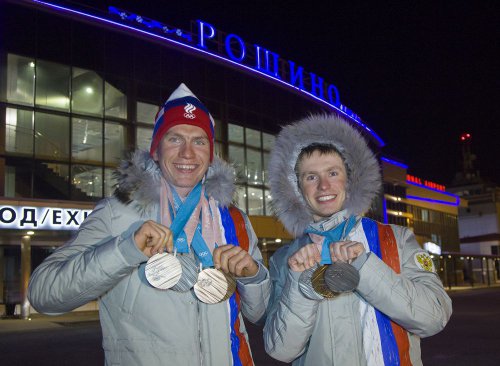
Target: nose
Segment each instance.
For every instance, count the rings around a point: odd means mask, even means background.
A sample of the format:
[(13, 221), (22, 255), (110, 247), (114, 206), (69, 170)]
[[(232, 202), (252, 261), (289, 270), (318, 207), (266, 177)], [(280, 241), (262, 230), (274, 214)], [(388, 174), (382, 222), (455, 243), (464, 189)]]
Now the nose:
[(319, 177), (318, 190), (323, 191), (324, 191), (328, 190), (331, 186), (330, 182), (328, 178), (328, 177), (321, 176)]
[(188, 141), (186, 141), (181, 147), (179, 153), (180, 157), (188, 159), (193, 158), (195, 155), (194, 150), (192, 144)]

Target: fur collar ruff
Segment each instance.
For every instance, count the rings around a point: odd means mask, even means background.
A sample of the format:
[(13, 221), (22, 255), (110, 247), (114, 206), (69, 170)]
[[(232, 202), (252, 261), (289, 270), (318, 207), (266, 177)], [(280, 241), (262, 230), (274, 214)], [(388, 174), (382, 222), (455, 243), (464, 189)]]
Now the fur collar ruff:
[[(159, 205), (160, 199), (162, 173), (157, 164), (146, 151), (137, 150), (130, 155), (129, 159), (123, 160), (114, 173), (117, 184), (114, 194), (116, 198), (125, 204), (132, 204), (141, 214), (150, 213), (153, 209)], [(216, 200), (220, 206), (227, 207), (232, 203), (235, 187), (235, 171), (233, 167), (218, 157), (214, 157), (205, 176), (205, 188), (208, 195)]]
[(340, 152), (349, 170), (346, 191), (346, 200), (344, 206), (348, 214), (360, 215), (368, 211), (373, 200), (377, 195), (381, 187), (381, 179), (380, 168), (377, 160), (360, 133), (339, 116), (326, 115), (313, 115), (286, 126), (282, 130), (276, 140), (269, 162), (269, 180), (272, 198), (273, 209), (288, 231), (296, 237), (302, 235), (307, 226), (313, 221), (312, 215), (298, 187), (297, 179), (294, 169), (299, 154), (302, 149), (313, 143), (325, 143), (334, 145)]

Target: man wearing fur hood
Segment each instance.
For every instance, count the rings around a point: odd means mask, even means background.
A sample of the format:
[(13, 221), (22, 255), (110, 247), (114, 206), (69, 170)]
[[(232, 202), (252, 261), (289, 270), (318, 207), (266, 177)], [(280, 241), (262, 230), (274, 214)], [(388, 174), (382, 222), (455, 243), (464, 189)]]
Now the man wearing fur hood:
[(103, 345), (107, 365), (213, 365), (254, 365), (242, 316), (255, 323), (264, 316), (270, 292), (269, 274), (262, 264), (256, 236), (246, 215), (231, 204), (234, 191), (234, 170), (214, 155), (214, 120), (206, 108), (183, 83), (173, 93), (157, 114), (150, 152), (137, 152), (115, 172), (118, 183), (114, 196), (101, 201), (80, 227), (74, 238), (47, 258), (33, 273), (29, 287), (29, 300), (37, 311), (49, 314), (68, 312), (97, 298), (103, 335)]
[[(421, 365), (420, 338), (430, 336), (442, 330), (451, 316), (451, 301), (444, 290), (430, 257), (419, 245), (410, 229), (394, 225), (385, 225), (362, 216), (368, 209), (382, 186), (378, 162), (361, 135), (345, 121), (335, 116), (310, 117), (285, 127), (278, 136), (270, 158), (269, 171), (271, 192), (276, 213), (285, 226), (296, 238), (290, 245), (279, 249), (270, 260), (269, 269), (274, 289), (264, 331), (265, 349), (273, 358), (298, 365)], [(338, 281), (345, 286), (350, 275), (357, 277), (351, 290), (337, 290), (330, 285)], [(350, 268), (346, 273), (338, 270), (329, 278), (322, 269), (343, 268)], [(325, 273), (323, 278), (318, 273)]]

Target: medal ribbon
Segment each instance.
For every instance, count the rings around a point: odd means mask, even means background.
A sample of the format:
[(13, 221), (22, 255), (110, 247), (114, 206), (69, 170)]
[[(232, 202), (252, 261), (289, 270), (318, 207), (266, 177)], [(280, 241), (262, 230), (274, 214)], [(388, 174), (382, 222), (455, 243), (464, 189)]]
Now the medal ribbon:
[[(219, 211), (216, 207), (214, 199), (206, 196), (204, 187), (201, 182), (196, 185), (183, 203), (175, 189), (171, 189), (165, 181), (163, 181), (162, 190), (161, 214), (162, 218), (162, 224), (169, 226), (173, 234), (174, 242), (174, 246), (179, 253), (188, 253), (190, 245), (204, 267), (213, 267), (213, 262), (212, 253), (218, 243), (222, 240), (220, 231), (214, 223), (219, 221)], [(162, 201), (167, 198), (168, 204)], [(173, 220), (170, 217), (175, 216)]]
[(330, 243), (339, 241), (344, 240), (355, 225), (356, 224), (356, 220), (355, 216), (351, 215), (347, 220), (345, 220), (334, 228), (328, 231), (321, 231), (317, 230), (310, 226), (304, 231), (309, 234), (311, 240), (319, 246), (321, 246), (321, 265), (332, 264), (329, 247)]

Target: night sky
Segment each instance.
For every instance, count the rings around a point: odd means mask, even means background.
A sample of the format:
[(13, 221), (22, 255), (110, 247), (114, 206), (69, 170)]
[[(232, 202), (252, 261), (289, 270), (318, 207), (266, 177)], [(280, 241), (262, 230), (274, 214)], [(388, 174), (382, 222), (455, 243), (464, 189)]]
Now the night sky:
[(107, 4), (131, 11), (166, 24), (188, 30), (190, 20), (200, 19), (227, 33), (235, 33), (248, 43), (256, 43), (324, 78), (325, 82), (334, 84), (339, 89), (341, 102), (358, 114), (386, 143), (383, 152), (386, 156), (397, 158), (409, 167), (409, 173), (441, 184), (449, 185), (457, 171), (461, 169), (461, 148), (459, 136), (466, 131), (472, 135), (472, 147), (482, 176), (500, 184), (500, 57), (500, 1), (426, 1), (362, 2), (268, 0), (263, 1), (168, 1), (108, 0)]

